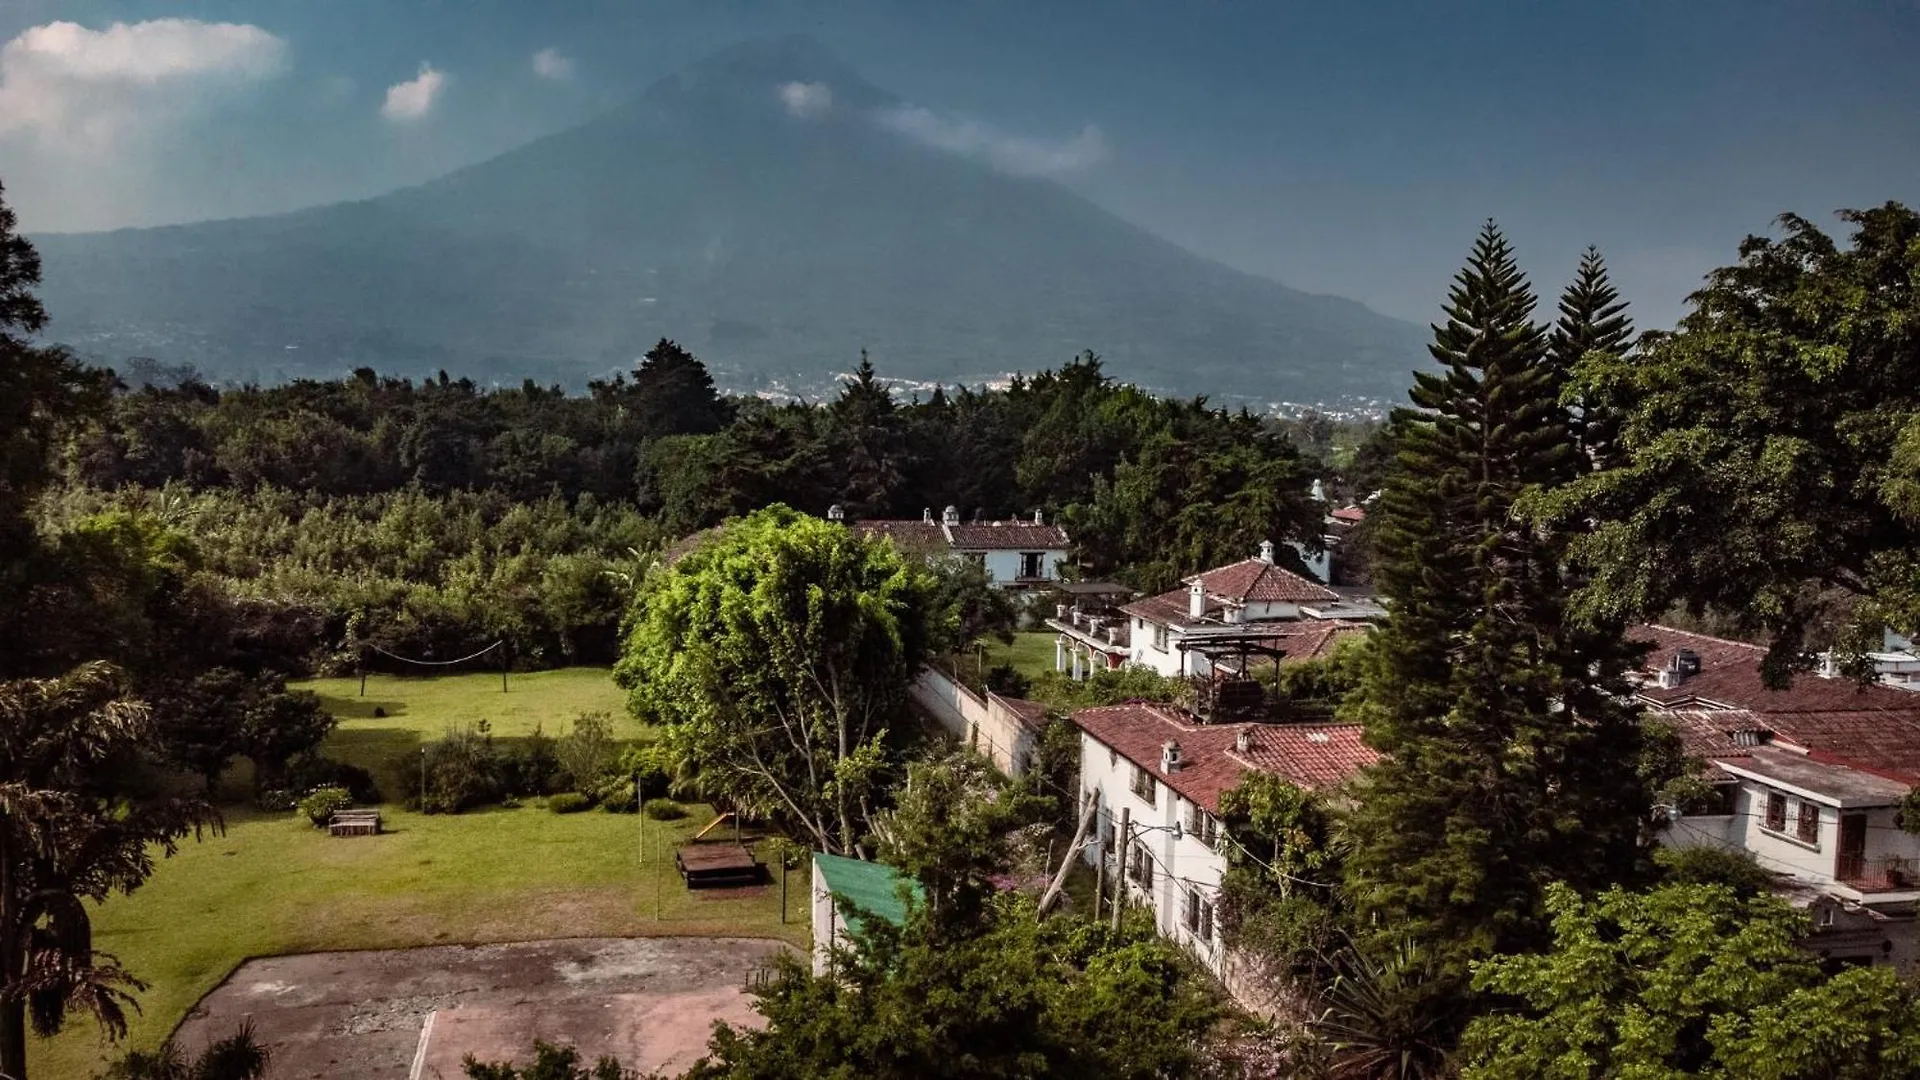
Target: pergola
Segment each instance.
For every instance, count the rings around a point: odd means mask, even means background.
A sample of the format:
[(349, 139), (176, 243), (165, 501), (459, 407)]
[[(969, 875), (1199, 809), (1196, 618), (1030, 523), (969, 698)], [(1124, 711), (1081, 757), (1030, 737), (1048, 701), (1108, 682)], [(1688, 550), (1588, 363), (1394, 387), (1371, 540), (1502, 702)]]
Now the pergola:
[[(1198, 653), (1208, 660), (1213, 676), (1196, 680), (1196, 714), (1210, 722), (1237, 720), (1265, 713), (1268, 705), (1265, 692), (1252, 676), (1250, 662), (1254, 658), (1272, 659), (1277, 695), (1281, 661), (1288, 653), (1274, 642), (1282, 637), (1270, 628), (1236, 628), (1213, 629), (1185, 635), (1176, 647), (1183, 652)], [(1221, 672), (1231, 672), (1223, 679)]]

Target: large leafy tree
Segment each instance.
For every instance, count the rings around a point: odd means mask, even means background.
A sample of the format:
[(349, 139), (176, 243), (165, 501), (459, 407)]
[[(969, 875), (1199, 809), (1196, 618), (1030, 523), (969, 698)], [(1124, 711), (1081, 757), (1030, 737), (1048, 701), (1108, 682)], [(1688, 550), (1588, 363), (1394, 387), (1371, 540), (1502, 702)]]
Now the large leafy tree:
[(667, 743), (706, 793), (746, 811), (777, 814), (827, 852), (855, 853), (897, 754), (889, 736), (906, 722), (906, 690), (928, 648), (932, 584), (925, 569), (885, 543), (868, 541), (840, 525), (775, 506), (734, 521), (688, 556), (647, 576), (637, 597), (624, 656), (615, 670), (636, 715), (665, 725)]
[(1723, 1077), (1753, 1080), (1858, 1080), (1920, 1076), (1920, 995), (1887, 967), (1852, 968), (1828, 979), (1800, 944), (1809, 929), (1807, 917), (1768, 893), (1741, 893), (1719, 884), (1667, 884), (1642, 894), (1615, 888), (1590, 899), (1561, 884), (1549, 888), (1554, 942), (1545, 953), (1494, 957), (1479, 965), (1474, 984), (1516, 1004), (1474, 1020), (1462, 1045), (1467, 1080)]
[(1542, 328), (1530, 319), (1536, 302), (1504, 238), (1490, 222), (1458, 277), (1431, 351), (1442, 370), (1417, 376), (1413, 409), (1400, 414), (1398, 463), (1381, 500), (1376, 575), (1391, 614), (1367, 653), (1369, 668), (1352, 706), (1371, 745), (1387, 757), (1367, 774), (1350, 821), (1354, 844), (1345, 879), (1363, 917), (1429, 951), (1439, 972), (1462, 976), (1470, 958), (1538, 943), (1544, 935), (1541, 887), (1554, 879), (1595, 887), (1628, 877), (1635, 867), (1647, 797), (1635, 764), (1639, 739), (1635, 714), (1619, 701), (1632, 657), (1615, 626), (1599, 631), (1570, 628), (1564, 616), (1560, 540), (1514, 516), (1514, 504), (1527, 492), (1564, 483), (1575, 473), (1574, 449)]
[(124, 679), (112, 668), (99, 664), (83, 666), (59, 679), (0, 682), (0, 1075), (25, 1080), (27, 1024), (42, 1036), (58, 1032), (71, 1012), (88, 1012), (113, 1036), (125, 1033), (125, 1007), (142, 984), (113, 958), (93, 949), (89, 907), (117, 892), (130, 893), (152, 874), (155, 854), (172, 855), (179, 840), (219, 823), (211, 808), (196, 799), (132, 798), (115, 784), (133, 762), (155, 749), (156, 737), (146, 706), (126, 696)]
[(1781, 680), (1803, 661), (1808, 627), (1822, 617), (1822, 601), (1843, 596), (1851, 606), (1850, 632), (1840, 643), (1852, 652), (1876, 642), (1882, 625), (1920, 631), (1920, 214), (1897, 203), (1839, 214), (1854, 232), (1844, 247), (1803, 217), (1784, 215), (1779, 239), (1751, 237), (1741, 245), (1739, 263), (1713, 271), (1675, 332), (1644, 335), (1635, 356), (1590, 352), (1574, 369), (1574, 394), (1618, 415), (1619, 428), (1607, 467), (1540, 503), (1541, 520), (1598, 523), (1573, 549), (1593, 575), (1579, 606), (1597, 619), (1654, 616), (1676, 602), (1728, 612), (1773, 638), (1766, 671)]

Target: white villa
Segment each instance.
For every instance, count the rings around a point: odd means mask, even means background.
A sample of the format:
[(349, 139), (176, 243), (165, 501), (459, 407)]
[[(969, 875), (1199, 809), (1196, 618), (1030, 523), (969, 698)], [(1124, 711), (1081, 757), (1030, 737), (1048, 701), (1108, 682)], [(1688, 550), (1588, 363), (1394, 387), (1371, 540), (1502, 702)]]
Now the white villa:
[(1109, 897), (1119, 877), (1131, 899), (1152, 908), (1160, 933), (1186, 947), (1233, 989), (1242, 990), (1216, 924), (1216, 903), (1227, 866), (1218, 799), (1250, 772), (1268, 772), (1308, 789), (1336, 785), (1378, 757), (1362, 743), (1358, 725), (1203, 724), (1172, 706), (1136, 703), (1079, 710), (1071, 718), (1081, 731), (1082, 810), (1093, 799), (1096, 809), (1094, 838), (1082, 858), (1101, 869)]
[[(1030, 520), (961, 522), (957, 507), (947, 506), (937, 521), (931, 509), (924, 510), (922, 520), (864, 520), (852, 522), (850, 526), (865, 535), (889, 537), (903, 550), (951, 554), (972, 560), (984, 567), (993, 585), (1010, 590), (1038, 590), (1060, 582), (1060, 568), (1070, 555), (1070, 539), (1062, 527), (1046, 523), (1042, 511), (1035, 511)], [(845, 521), (844, 511), (837, 505), (828, 510), (828, 520)]]
[(1217, 667), (1204, 651), (1211, 642), (1248, 639), (1251, 629), (1271, 629), (1275, 638), (1289, 633), (1283, 624), (1305, 620), (1353, 622), (1381, 617), (1385, 612), (1370, 601), (1343, 597), (1339, 592), (1274, 564), (1274, 544), (1263, 541), (1256, 557), (1209, 570), (1185, 579), (1184, 587), (1122, 606), (1118, 611), (1128, 619), (1129, 663), (1151, 668), (1165, 676), (1209, 676)]
[(1672, 808), (1661, 842), (1681, 847), (1710, 846), (1745, 852), (1778, 878), (1781, 893), (1812, 911), (1816, 930), (1811, 946), (1832, 964), (1889, 964), (1909, 975), (1920, 969), (1920, 941), (1916, 935), (1916, 905), (1920, 905), (1920, 838), (1899, 827), (1899, 805), (1920, 779), (1920, 697), (1909, 691), (1802, 673), (1787, 689), (1767, 688), (1758, 672), (1763, 648), (1657, 626), (1640, 628), (1631, 635), (1653, 645), (1638, 696), (1652, 719), (1667, 721), (1679, 732), (1689, 754), (1704, 760), (1719, 794), (1712, 807)]

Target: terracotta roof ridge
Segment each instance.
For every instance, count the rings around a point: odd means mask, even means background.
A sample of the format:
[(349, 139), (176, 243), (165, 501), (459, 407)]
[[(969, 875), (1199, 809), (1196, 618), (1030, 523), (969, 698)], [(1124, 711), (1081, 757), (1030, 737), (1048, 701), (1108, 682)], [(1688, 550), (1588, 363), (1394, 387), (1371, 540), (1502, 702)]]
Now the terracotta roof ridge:
[(1765, 647), (1746, 642), (1724, 638), (1695, 631), (1690, 631), (1657, 623), (1647, 623), (1649, 628), (1672, 634), (1680, 635), (1717, 644), (1730, 645), (1757, 652), (1766, 652)]

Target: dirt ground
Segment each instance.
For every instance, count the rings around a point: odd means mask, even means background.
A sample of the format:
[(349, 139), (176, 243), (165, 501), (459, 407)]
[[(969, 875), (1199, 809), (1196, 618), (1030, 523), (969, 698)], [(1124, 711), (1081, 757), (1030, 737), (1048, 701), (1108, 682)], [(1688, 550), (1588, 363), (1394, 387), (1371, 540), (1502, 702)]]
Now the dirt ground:
[(577, 1046), (587, 1061), (612, 1053), (629, 1069), (679, 1071), (700, 1055), (715, 1019), (745, 1025), (757, 1021), (745, 992), (746, 979), (786, 946), (778, 942), (742, 939), (659, 938), (655, 939), (584, 939), (384, 951), (319, 953), (248, 961), (193, 1009), (177, 1036), (190, 1051), (231, 1032), (246, 1018), (273, 1055), (269, 1079), (461, 1080), (461, 1059), (470, 1053), (484, 1060), (525, 1060), (534, 1038)]

